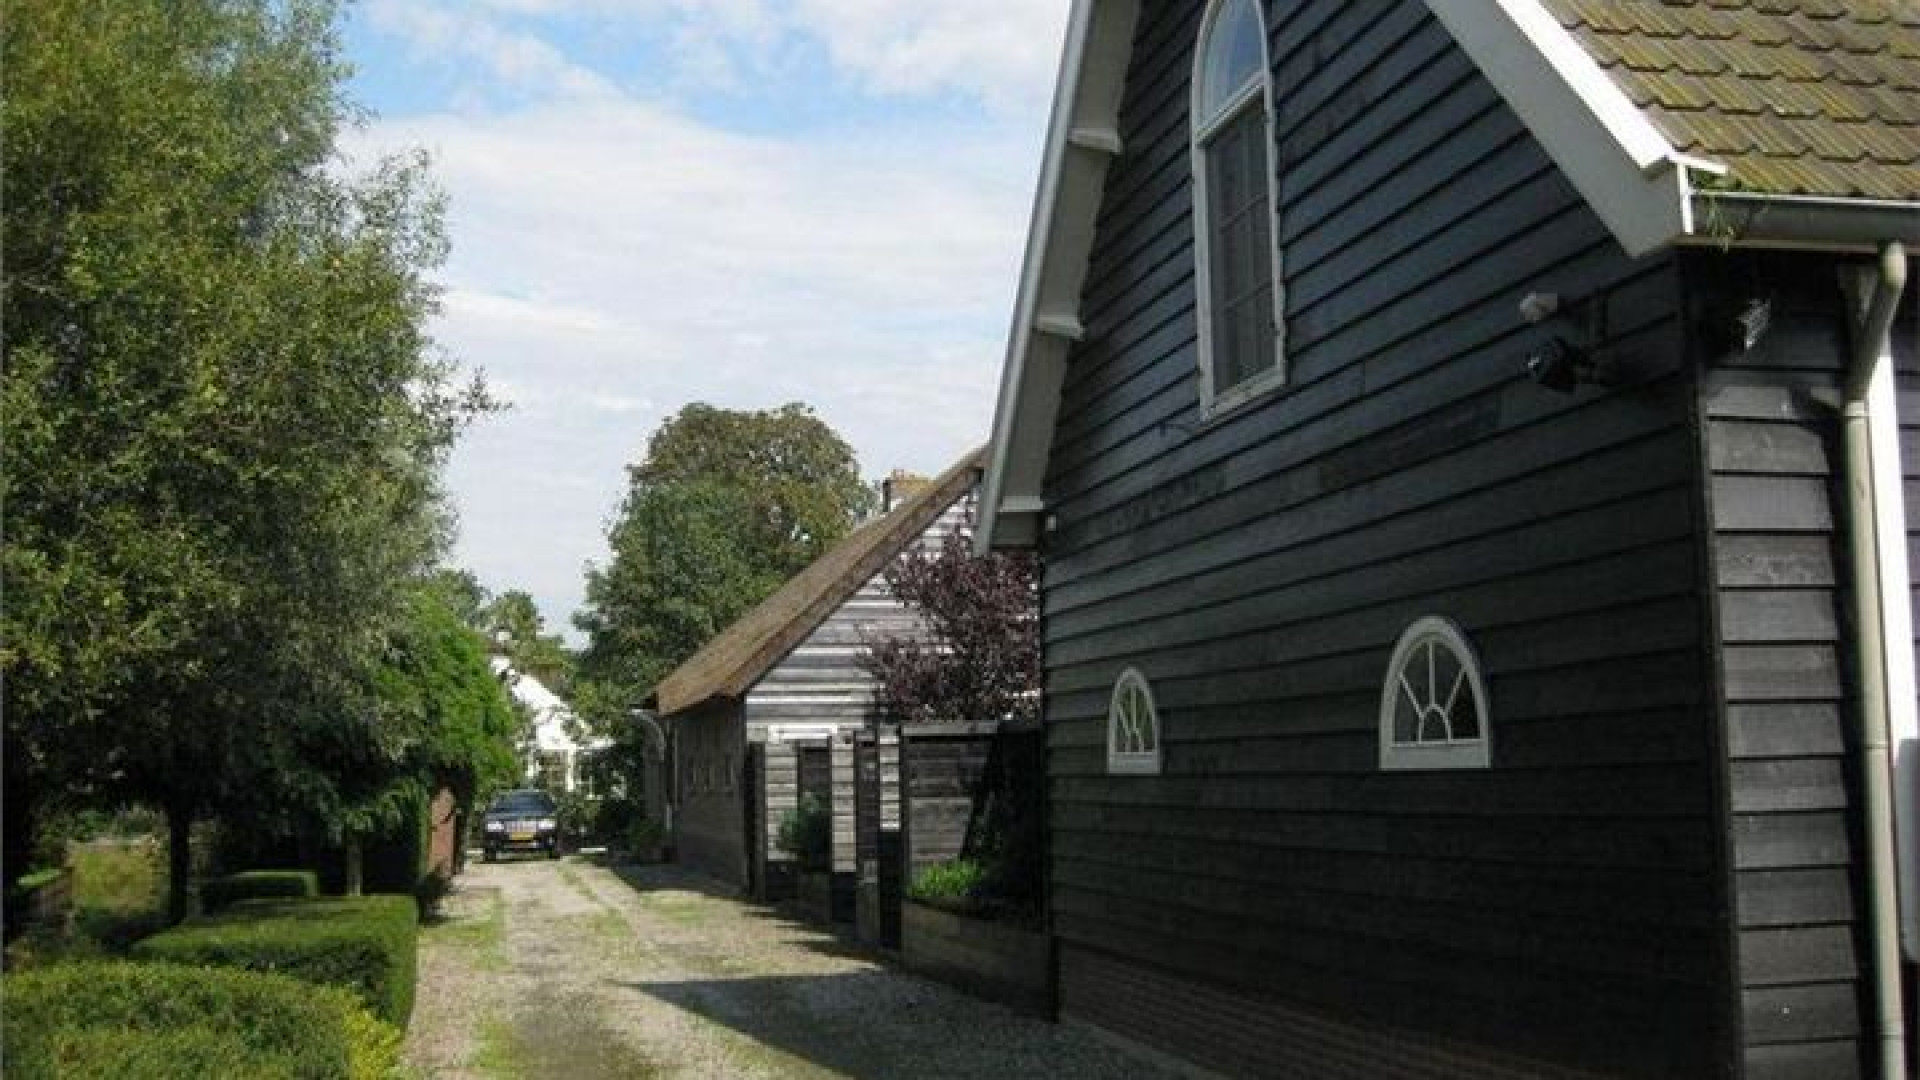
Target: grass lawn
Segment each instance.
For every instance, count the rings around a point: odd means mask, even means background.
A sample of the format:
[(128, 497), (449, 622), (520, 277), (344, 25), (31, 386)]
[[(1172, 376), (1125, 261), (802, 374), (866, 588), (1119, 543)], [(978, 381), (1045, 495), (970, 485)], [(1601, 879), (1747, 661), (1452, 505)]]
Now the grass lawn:
[(79, 843), (69, 847), (68, 865), (73, 875), (72, 922), (64, 935), (54, 928), (35, 928), (9, 946), (9, 963), (30, 966), (63, 958), (76, 958), (124, 952), (132, 942), (164, 926), (167, 873), (164, 846), (144, 837), (122, 840)]
[(163, 908), (167, 881), (164, 847), (143, 838), (126, 841), (102, 841), (77, 844), (69, 849), (69, 864), (74, 874), (74, 902), (76, 914), (89, 913), (100, 916), (134, 916), (148, 914)]

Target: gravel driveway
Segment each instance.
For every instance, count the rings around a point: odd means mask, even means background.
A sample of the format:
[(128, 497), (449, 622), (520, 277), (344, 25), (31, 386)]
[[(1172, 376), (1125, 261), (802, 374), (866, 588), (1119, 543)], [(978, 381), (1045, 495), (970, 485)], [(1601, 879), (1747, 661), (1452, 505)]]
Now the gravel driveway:
[(886, 966), (863, 950), (774, 911), (729, 898), (707, 880), (672, 867), (602, 868), (584, 860), (472, 863), (447, 904), (447, 920), (422, 932), (420, 993), (407, 1043), (408, 1061), (428, 1077), (1024, 1077), (1123, 1077), (1144, 1080), (1163, 1074), (1078, 1032), (1033, 1020)]

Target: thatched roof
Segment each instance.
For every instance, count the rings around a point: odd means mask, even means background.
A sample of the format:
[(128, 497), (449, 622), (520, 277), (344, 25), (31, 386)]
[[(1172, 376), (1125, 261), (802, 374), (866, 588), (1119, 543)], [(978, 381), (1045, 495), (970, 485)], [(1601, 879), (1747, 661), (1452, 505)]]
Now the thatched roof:
[(863, 524), (716, 637), (656, 686), (651, 700), (660, 715), (669, 716), (721, 697), (741, 697), (867, 581), (922, 535), (946, 510), (975, 487), (984, 462), (984, 448), (972, 452), (885, 515)]

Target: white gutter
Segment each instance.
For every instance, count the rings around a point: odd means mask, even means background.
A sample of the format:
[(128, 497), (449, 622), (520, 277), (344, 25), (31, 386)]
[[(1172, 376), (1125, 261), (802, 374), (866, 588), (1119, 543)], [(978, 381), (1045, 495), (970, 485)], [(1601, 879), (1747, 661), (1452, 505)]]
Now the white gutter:
[(1886, 241), (1896, 241), (1908, 247), (1920, 247), (1920, 202), (1909, 201), (1764, 194), (1705, 189), (1691, 192), (1696, 233), (1685, 241), (1705, 246), (1765, 247), (1852, 252), (1877, 252)]
[[(1906, 547), (1906, 519), (1898, 445), (1898, 424), (1890, 330), (1907, 271), (1905, 249), (1897, 240), (1881, 245), (1879, 265), (1860, 321), (1844, 405), (1845, 457), (1857, 646), (1855, 651), (1860, 699), (1858, 740), (1867, 847), (1869, 935), (1881, 1077), (1906, 1076), (1906, 1064), (1900, 940), (1902, 892), (1911, 911), (1913, 895), (1909, 857), (1904, 891), (1896, 845), (1889, 739), (1898, 715), (1911, 732), (1916, 702)], [(1911, 733), (1904, 747), (1912, 758)]]

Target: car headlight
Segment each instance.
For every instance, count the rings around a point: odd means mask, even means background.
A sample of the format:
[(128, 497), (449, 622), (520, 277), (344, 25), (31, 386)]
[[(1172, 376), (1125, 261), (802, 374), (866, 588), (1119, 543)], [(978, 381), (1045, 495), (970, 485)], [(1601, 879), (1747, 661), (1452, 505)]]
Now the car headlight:
[(486, 821), (484, 827), (486, 832), (505, 832), (505, 823), (497, 821)]
[(536, 828), (542, 831), (551, 831), (555, 829), (557, 824), (555, 819), (549, 818), (539, 819), (536, 823)]

